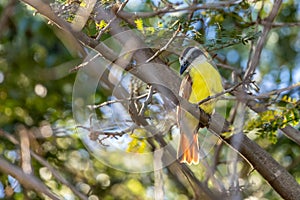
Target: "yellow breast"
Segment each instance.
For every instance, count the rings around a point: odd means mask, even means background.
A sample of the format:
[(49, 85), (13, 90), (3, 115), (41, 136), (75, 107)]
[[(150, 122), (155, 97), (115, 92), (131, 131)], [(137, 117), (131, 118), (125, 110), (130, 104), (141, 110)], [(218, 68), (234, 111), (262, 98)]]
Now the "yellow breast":
[[(199, 65), (192, 63), (193, 65), (189, 72), (190, 77), (191, 75), (192, 83), (192, 89), (191, 94), (189, 98), (189, 102), (193, 103), (197, 103), (206, 98), (209, 96), (211, 96), (223, 91), (222, 82), (221, 77), (218, 71), (208, 62), (204, 62), (200, 64)], [(201, 108), (206, 112), (210, 114), (212, 113), (215, 106), (215, 100), (212, 100), (207, 102), (200, 105)]]

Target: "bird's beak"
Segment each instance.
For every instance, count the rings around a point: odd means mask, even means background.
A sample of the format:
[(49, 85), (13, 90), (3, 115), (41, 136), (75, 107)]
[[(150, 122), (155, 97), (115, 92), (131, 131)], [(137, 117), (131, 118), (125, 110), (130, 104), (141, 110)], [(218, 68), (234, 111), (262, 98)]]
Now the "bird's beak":
[(183, 63), (185, 64), (181, 65), (180, 70), (180, 75), (182, 75), (185, 71), (187, 69), (188, 65), (187, 63)]

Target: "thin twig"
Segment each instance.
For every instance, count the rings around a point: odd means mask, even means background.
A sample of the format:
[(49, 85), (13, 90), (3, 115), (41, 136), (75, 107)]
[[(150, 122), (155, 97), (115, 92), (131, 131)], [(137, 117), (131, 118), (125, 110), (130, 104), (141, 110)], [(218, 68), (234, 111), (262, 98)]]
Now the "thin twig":
[[(191, 11), (193, 12), (190, 12), (187, 18), (188, 24), (188, 28), (190, 26), (191, 20), (192, 19), (195, 12), (196, 11)], [(197, 4), (197, 0), (193, 0), (192, 2), (192, 6), (196, 6)]]
[(120, 6), (116, 12), (113, 18), (109, 21), (105, 27), (101, 29), (96, 38), (96, 40), (99, 40), (104, 32), (108, 29), (111, 24), (117, 19), (117, 13), (118, 13), (125, 7), (129, 0), (125, 0)]
[(242, 70), (229, 65), (222, 63), (216, 63), (217, 66), (223, 68), (223, 69), (227, 69), (233, 71), (238, 71), (240, 74)]
[(138, 115), (143, 116), (144, 116), (145, 111), (147, 107), (147, 105), (149, 105), (152, 100), (153, 92), (154, 91), (153, 86), (150, 85), (149, 87), (149, 91), (146, 99), (143, 103), (139, 113)]
[(230, 40), (224, 44), (222, 45), (207, 45), (206, 50), (209, 52), (215, 51), (226, 48), (232, 46), (237, 45), (243, 43), (241, 44), (245, 44), (244, 45), (250, 41), (255, 41), (261, 35), (261, 31), (257, 31), (257, 32), (250, 36), (246, 36), (239, 38), (235, 38)]
[(158, 56), (164, 51), (166, 50), (171, 43), (176, 37), (178, 33), (179, 33), (181, 29), (181, 25), (179, 25), (177, 29), (174, 33), (170, 40), (165, 44), (167, 45), (165, 45), (157, 51), (156, 52), (153, 56), (146, 60), (146, 63), (148, 63), (155, 59)]
[[(269, 97), (275, 95), (279, 95), (283, 92), (295, 89), (295, 88), (300, 87), (300, 83), (298, 83), (300, 82), (296, 83), (287, 87), (281, 89), (273, 90), (269, 92), (261, 94), (256, 96), (252, 95), (251, 96), (247, 95), (248, 96), (243, 96), (239, 97), (239, 99), (248, 100), (262, 99), (271, 98)], [(230, 98), (226, 97), (227, 101), (228, 99), (232, 100), (236, 100), (236, 98)], [(231, 92), (234, 90), (230, 91)]]
[(134, 97), (130, 97), (122, 99), (118, 99), (107, 101), (97, 105), (88, 105), (88, 108), (91, 109), (96, 109), (102, 107), (107, 106), (111, 104), (124, 102), (127, 101), (137, 100), (142, 99), (148, 96), (148, 93), (144, 93), (146, 94), (143, 94), (139, 96)]
[(188, 11), (195, 12), (196, 10), (205, 9), (219, 9), (236, 4), (240, 3), (242, 1), (240, 0), (235, 0), (231, 1), (227, 1), (215, 3), (209, 3), (201, 5), (193, 5), (186, 7), (182, 8), (174, 9), (170, 6), (154, 12), (140, 12), (130, 13), (123, 11), (122, 11), (117, 14), (122, 18), (148, 18), (152, 17), (159, 16), (162, 14), (178, 12), (184, 11)]
[(81, 128), (89, 131), (92, 135), (90, 135), (92, 141), (93, 141), (97, 140), (99, 135), (109, 136), (113, 136), (113, 137), (117, 136), (121, 136), (127, 133), (125, 132), (128, 132), (127, 129), (123, 131), (116, 132), (102, 131), (96, 131), (91, 127), (86, 127), (81, 125), (77, 125), (76, 128)]
[[(129, 132), (132, 132), (137, 126), (134, 124), (131, 126), (123, 130), (113, 132), (109, 131), (102, 131), (97, 130), (97, 131), (93, 129), (91, 119), (92, 121), (92, 114), (90, 117), (90, 127), (81, 126), (81, 125), (76, 126), (76, 128), (81, 128), (86, 130), (90, 132), (90, 134), (89, 136), (92, 141), (97, 141), (104, 146), (109, 146), (105, 144), (104, 145), (103, 141), (111, 137), (112, 138), (118, 139), (118, 135), (120, 137)], [(99, 137), (101, 135), (105, 137), (99, 138)]]
[(282, 93), (283, 92), (288, 91), (294, 89), (298, 87), (300, 87), (300, 82), (296, 83), (287, 87), (280, 89), (274, 90), (264, 94), (260, 94), (259, 96), (256, 96), (256, 98), (268, 98), (273, 95), (278, 95)]
[(204, 99), (199, 102), (198, 101), (198, 105), (200, 105), (212, 99), (218, 98), (218, 97), (223, 95), (227, 93), (229, 93), (233, 91), (238, 87), (243, 84), (244, 84), (244, 82), (240, 82), (238, 83), (232, 87), (221, 92), (211, 96), (208, 96), (208, 97)]
[(289, 27), (300, 26), (300, 22), (277, 22), (271, 23), (267, 21), (264, 20), (260, 22), (260, 24), (265, 25), (270, 25), (274, 28), (287, 27)]
[(94, 60), (95, 59), (103, 55), (99, 54), (101, 53), (96, 53), (96, 55), (95, 55), (87, 61), (80, 64), (80, 65), (73, 67), (75, 68), (70, 69), (69, 73), (70, 71), (70, 73), (73, 72), (77, 71), (83, 67), (84, 67)]
[(49, 20), (50, 20), (52, 24), (54, 24), (62, 30), (62, 32), (67, 38), (68, 36), (68, 41), (71, 43), (73, 48), (77, 50), (78, 53), (83, 57), (87, 54), (82, 46), (82, 44), (77, 40), (86, 40), (90, 44), (95, 43), (90, 38), (80, 31), (78, 32), (74, 31), (69, 23), (58, 17), (53, 11), (49, 5), (49, 4), (43, 1), (27, 0), (23, 0), (21, 1), (31, 6), (36, 9), (38, 13), (39, 13)]

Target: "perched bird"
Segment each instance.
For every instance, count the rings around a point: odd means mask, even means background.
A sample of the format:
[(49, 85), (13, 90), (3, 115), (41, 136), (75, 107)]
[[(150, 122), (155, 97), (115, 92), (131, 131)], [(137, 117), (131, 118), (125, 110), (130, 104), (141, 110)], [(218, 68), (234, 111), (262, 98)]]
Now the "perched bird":
[[(213, 63), (207, 52), (196, 47), (188, 47), (183, 52), (179, 58), (180, 65), (180, 76), (184, 73), (186, 74), (183, 79), (180, 86), (179, 95), (187, 100), (191, 103), (196, 104), (209, 96), (214, 95), (223, 91), (222, 80), (220, 75)], [(179, 104), (177, 111), (177, 119), (180, 130), (180, 138), (179, 147), (177, 152), (177, 156), (180, 162), (190, 164), (199, 164), (199, 156), (198, 131), (201, 126), (198, 120), (189, 113), (181, 108)], [(200, 108), (204, 110), (207, 114), (212, 114), (214, 110), (216, 99), (213, 99), (200, 105)]]

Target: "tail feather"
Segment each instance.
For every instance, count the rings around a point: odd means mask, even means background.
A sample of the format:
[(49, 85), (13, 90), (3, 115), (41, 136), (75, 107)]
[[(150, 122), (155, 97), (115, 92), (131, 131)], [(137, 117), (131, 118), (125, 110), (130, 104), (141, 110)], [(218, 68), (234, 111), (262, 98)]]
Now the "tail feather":
[(199, 162), (199, 152), (198, 135), (196, 134), (194, 134), (192, 140), (191, 140), (183, 133), (181, 133), (179, 147), (177, 152), (178, 152), (177, 156), (180, 162), (182, 163), (186, 163), (190, 165), (193, 164), (198, 164)]

